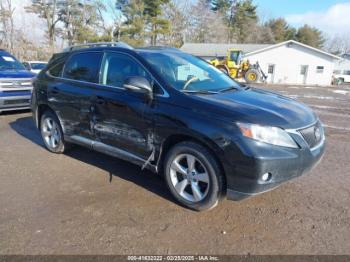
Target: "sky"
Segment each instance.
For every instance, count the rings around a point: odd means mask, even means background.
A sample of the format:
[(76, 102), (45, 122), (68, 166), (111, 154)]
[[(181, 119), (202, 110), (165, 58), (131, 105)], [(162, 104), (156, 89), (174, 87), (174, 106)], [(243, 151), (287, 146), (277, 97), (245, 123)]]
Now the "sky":
[(254, 3), (258, 5), (258, 11), (261, 17), (266, 20), (272, 17), (284, 17), (291, 24), (296, 27), (301, 26), (306, 23), (316, 27), (323, 31), (327, 36), (340, 36), (350, 34), (350, 1), (322, 0), (278, 0), (280, 1), (272, 0), (254, 0)]

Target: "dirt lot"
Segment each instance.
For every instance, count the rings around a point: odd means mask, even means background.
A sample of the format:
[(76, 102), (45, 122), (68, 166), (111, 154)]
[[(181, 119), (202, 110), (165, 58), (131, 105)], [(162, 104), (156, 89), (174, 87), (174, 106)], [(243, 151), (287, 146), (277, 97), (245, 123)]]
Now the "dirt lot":
[(28, 112), (7, 113), (0, 116), (0, 254), (249, 254), (350, 254), (350, 86), (336, 88), (296, 87), (272, 87), (277, 91), (307, 103), (317, 112), (327, 128), (327, 149), (322, 163), (310, 173), (288, 183), (269, 193), (239, 202), (224, 201), (214, 210), (198, 214), (178, 206), (167, 191), (161, 178), (149, 172), (141, 172), (138, 167), (116, 159), (78, 147), (65, 155), (54, 155), (45, 150)]

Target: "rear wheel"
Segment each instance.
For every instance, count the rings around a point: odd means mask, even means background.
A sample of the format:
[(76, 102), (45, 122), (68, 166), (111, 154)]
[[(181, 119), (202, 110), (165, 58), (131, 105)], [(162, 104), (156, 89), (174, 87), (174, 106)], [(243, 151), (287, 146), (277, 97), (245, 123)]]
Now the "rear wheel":
[(64, 152), (66, 148), (66, 144), (65, 144), (61, 125), (57, 117), (54, 113), (50, 111), (46, 111), (42, 116), (40, 125), (41, 135), (43, 139), (46, 148), (50, 151), (54, 153), (62, 153)]
[(183, 205), (191, 209), (199, 211), (211, 209), (218, 204), (221, 194), (223, 186), (223, 178), (217, 162), (209, 151), (199, 144), (192, 142), (182, 142), (171, 149), (167, 155), (165, 163), (165, 174), (166, 182), (173, 196)]
[(246, 72), (245, 77), (245, 79), (247, 83), (255, 83), (259, 81), (259, 75), (260, 75), (258, 71), (259, 70), (254, 69), (250, 69)]

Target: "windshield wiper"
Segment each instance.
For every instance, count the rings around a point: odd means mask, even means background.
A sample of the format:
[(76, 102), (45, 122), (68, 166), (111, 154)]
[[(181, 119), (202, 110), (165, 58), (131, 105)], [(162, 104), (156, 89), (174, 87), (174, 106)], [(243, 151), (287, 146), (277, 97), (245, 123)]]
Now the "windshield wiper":
[(185, 93), (201, 94), (217, 94), (220, 92), (215, 91), (205, 90), (180, 90)]
[(239, 89), (236, 87), (232, 87), (234, 86), (224, 89), (220, 90), (219, 92), (221, 93), (231, 91), (233, 90), (236, 91)]

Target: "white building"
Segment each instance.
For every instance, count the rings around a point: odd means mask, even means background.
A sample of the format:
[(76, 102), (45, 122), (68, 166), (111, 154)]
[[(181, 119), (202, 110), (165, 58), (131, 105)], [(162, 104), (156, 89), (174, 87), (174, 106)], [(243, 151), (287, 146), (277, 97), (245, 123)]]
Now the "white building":
[(238, 45), (234, 44), (230, 45), (202, 44), (185, 44), (181, 50), (206, 59), (218, 56), (226, 56), (227, 48), (234, 48), (243, 50), (246, 59), (253, 63), (259, 62), (262, 69), (268, 77), (267, 83), (288, 84), (321, 85), (330, 85), (332, 81), (332, 77), (336, 61), (341, 59), (340, 57), (298, 42), (292, 40), (273, 45)]

